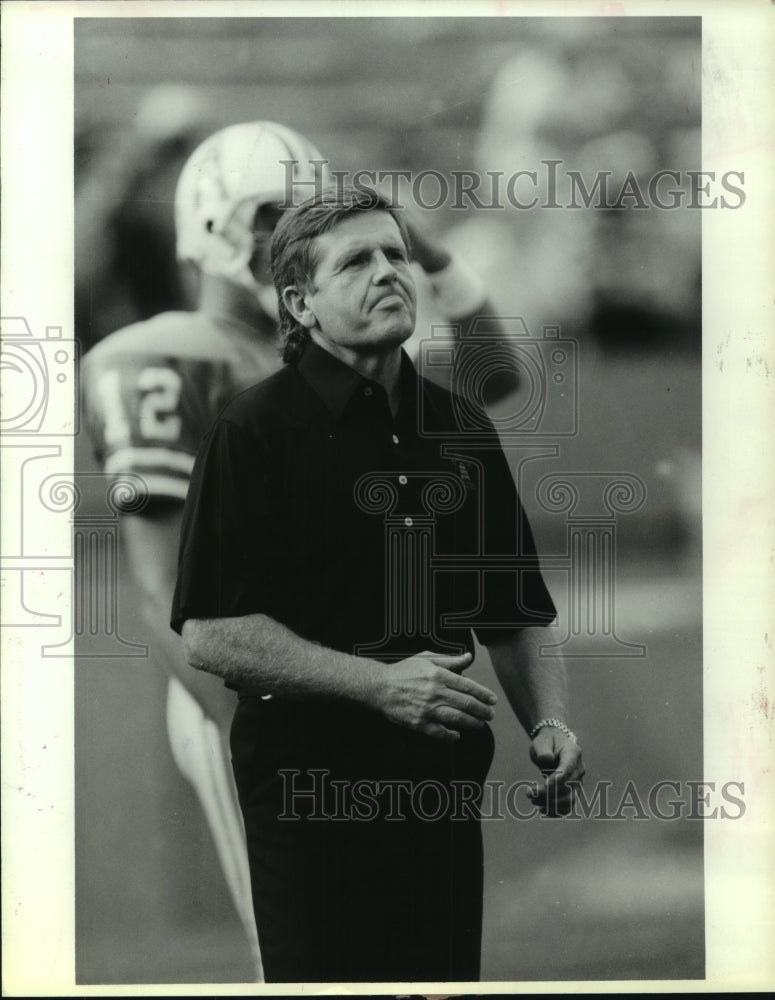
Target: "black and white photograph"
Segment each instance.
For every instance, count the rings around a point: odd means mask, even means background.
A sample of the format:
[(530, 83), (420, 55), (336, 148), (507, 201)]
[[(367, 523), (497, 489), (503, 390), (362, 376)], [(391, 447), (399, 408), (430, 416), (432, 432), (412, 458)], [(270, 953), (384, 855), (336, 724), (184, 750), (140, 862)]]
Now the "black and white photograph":
[(2, 465), (4, 994), (211, 995), (315, 992), (428, 993), (759, 990), (773, 988), (773, 661), (772, 248), (775, 17), (767, 3), (287, 3), (20, 3), (3, 5)]

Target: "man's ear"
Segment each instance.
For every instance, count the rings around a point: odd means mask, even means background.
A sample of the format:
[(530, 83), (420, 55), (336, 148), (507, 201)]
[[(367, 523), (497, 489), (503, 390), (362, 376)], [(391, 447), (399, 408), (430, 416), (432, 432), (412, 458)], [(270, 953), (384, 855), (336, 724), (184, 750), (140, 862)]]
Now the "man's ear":
[(316, 317), (308, 303), (308, 294), (300, 289), (296, 286), (289, 286), (283, 289), (282, 296), (283, 303), (288, 311), (301, 325), (310, 329), (316, 325), (317, 321)]

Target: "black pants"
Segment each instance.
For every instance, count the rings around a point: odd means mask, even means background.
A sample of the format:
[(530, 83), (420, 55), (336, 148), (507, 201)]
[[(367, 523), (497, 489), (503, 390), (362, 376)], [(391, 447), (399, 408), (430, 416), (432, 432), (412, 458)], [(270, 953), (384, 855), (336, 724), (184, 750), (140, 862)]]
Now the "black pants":
[(267, 982), (396, 981), (475, 981), (479, 979), (482, 909), (482, 847), (477, 795), (492, 760), (493, 740), (488, 726), (451, 746), (391, 725), (374, 714), (357, 710), (241, 699), (232, 728), (233, 765), (246, 827), (254, 906)]

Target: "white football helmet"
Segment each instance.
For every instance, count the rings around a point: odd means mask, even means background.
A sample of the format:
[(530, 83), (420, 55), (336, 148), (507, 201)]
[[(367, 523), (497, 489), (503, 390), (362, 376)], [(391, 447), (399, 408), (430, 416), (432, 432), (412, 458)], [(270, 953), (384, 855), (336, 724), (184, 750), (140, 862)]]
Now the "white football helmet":
[[(223, 277), (255, 292), (259, 289), (273, 292), (269, 278), (265, 287), (256, 281), (250, 267), (251, 261), (261, 242), (261, 234), (256, 232), (256, 222), (261, 206), (267, 206), (268, 214), (258, 225), (267, 242), (279, 214), (277, 205), (297, 204), (315, 193), (315, 187), (326, 183), (323, 157), (314, 146), (297, 132), (273, 122), (258, 121), (228, 126), (206, 139), (193, 153), (184, 166), (176, 188), (175, 215), (178, 260), (194, 262), (205, 273)], [(292, 168), (281, 161), (297, 161)]]

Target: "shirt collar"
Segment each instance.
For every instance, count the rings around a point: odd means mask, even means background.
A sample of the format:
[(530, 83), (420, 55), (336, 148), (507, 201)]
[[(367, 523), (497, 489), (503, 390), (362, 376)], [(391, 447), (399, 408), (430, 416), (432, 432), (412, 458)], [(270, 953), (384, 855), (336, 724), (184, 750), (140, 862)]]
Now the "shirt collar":
[(311, 340), (305, 347), (297, 366), (299, 373), (307, 382), (322, 401), (331, 414), (338, 420), (342, 415), (347, 404), (356, 390), (365, 384), (366, 380), (356, 371)]
[[(340, 420), (345, 409), (355, 392), (369, 384), (367, 380), (352, 368), (311, 340), (306, 346), (297, 366), (299, 372), (315, 392), (335, 419)], [(415, 411), (417, 397), (419, 377), (410, 359), (402, 348), (402, 359), (400, 376), (402, 389), (401, 409), (408, 405)]]

